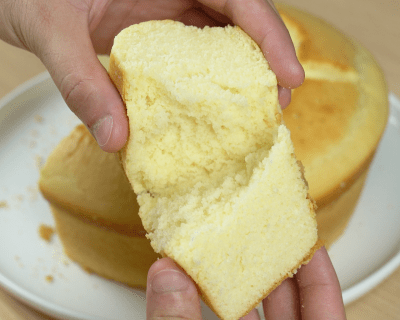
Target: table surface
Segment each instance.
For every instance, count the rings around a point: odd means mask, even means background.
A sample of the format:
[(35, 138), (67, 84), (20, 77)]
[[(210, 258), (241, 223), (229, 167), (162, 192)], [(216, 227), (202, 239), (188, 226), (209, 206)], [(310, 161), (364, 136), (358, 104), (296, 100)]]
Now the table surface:
[[(374, 54), (384, 71), (390, 91), (400, 97), (400, 2), (396, 1), (360, 0), (284, 0), (285, 3), (292, 4), (323, 18), (351, 37), (358, 40)], [(400, 267), (390, 277), (364, 296), (346, 307), (347, 319), (352, 320), (400, 319)], [(22, 83), (45, 70), (40, 61), (33, 55), (23, 50), (12, 47), (0, 40), (0, 98)], [(9, 295), (4, 289), (0, 288), (0, 319), (6, 320), (11, 319), (28, 319), (32, 320), (41, 319), (53, 319), (25, 305)]]

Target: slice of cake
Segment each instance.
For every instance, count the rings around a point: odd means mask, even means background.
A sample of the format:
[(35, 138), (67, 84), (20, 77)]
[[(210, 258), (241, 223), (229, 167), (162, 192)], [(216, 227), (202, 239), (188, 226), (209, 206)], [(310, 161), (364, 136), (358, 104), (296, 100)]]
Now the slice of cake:
[(205, 301), (223, 319), (237, 319), (247, 313), (286, 278), (292, 276), (301, 265), (309, 260), (318, 246), (317, 226), (313, 202), (309, 196), (301, 165), (296, 159), (289, 132), (283, 123), (277, 93), (277, 81), (257, 44), (238, 27), (200, 29), (169, 21), (153, 21), (135, 25), (124, 30), (116, 37), (110, 59), (110, 75), (126, 104), (131, 136), (120, 155), (124, 169), (138, 198), (140, 216), (155, 251), (176, 261), (196, 282)]

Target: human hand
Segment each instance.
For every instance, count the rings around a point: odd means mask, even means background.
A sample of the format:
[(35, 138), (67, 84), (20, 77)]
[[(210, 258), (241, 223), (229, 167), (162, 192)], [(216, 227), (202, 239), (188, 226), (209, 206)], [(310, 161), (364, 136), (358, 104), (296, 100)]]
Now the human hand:
[(271, 0), (114, 0), (0, 0), (0, 38), (11, 44), (30, 51), (37, 55), (47, 68), (68, 106), (90, 130), (103, 150), (114, 153), (123, 147), (128, 136), (128, 123), (123, 102), (98, 59), (96, 54), (106, 54), (110, 52), (114, 37), (124, 28), (143, 21), (161, 19), (172, 19), (200, 27), (222, 25), (232, 22), (243, 28), (260, 46), (277, 77), (279, 85), (279, 98), (282, 108), (290, 103), (290, 89), (298, 86), (304, 81), (304, 72), (297, 60), (291, 39)]
[[(300, 268), (294, 278), (288, 278), (262, 301), (265, 318), (269, 320), (281, 319), (326, 320), (324, 319), (341, 320), (346, 319), (340, 286), (335, 271), (325, 248), (321, 248), (314, 255), (310, 262)], [(180, 268), (169, 258), (164, 258), (155, 262), (149, 270), (146, 295), (147, 299), (147, 319), (159, 319), (163, 318), (174, 319), (201, 319), (200, 301), (196, 287), (184, 271)], [(251, 320), (256, 320), (260, 319), (258, 312), (254, 309), (242, 319)]]

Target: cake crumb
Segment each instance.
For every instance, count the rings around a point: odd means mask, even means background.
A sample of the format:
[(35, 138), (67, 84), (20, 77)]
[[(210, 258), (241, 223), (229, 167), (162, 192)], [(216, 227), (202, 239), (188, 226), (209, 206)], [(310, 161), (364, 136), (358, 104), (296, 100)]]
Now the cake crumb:
[(54, 277), (51, 275), (47, 275), (45, 278), (45, 279), (48, 283), (52, 283), (54, 281)]
[(43, 123), (44, 119), (43, 117), (39, 115), (35, 115), (35, 116), (34, 118), (35, 122), (39, 123)]
[(3, 200), (4, 201), (0, 201), (0, 209), (4, 208), (8, 208), (8, 204), (7, 201)]
[(35, 148), (37, 146), (37, 142), (35, 141), (30, 141), (29, 146), (31, 149)]
[(39, 170), (43, 168), (42, 167), (44, 166), (45, 161), (43, 157), (38, 155), (37, 154), (35, 158), (36, 162), (36, 166)]
[(64, 261), (63, 259), (63, 263), (65, 266), (69, 266), (70, 264), (70, 262), (69, 261), (65, 259)]
[(39, 192), (37, 187), (28, 186), (27, 189), (27, 190), (30, 195), (30, 201), (36, 201), (38, 198)]
[(43, 224), (42, 223), (39, 227), (39, 234), (42, 239), (48, 242), (50, 242), (52, 239), (52, 237), (55, 232), (54, 228), (50, 226)]
[(19, 264), (17, 265), (21, 268), (24, 268), (24, 265), (21, 261), (20, 257), (16, 255), (14, 258), (14, 260)]

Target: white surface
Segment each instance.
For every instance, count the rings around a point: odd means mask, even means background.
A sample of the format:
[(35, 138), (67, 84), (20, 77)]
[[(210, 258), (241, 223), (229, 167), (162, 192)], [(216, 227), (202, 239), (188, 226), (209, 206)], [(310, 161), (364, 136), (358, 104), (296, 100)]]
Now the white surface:
[[(51, 315), (67, 319), (87, 319), (106, 320), (145, 319), (145, 293), (84, 272), (64, 255), (58, 237), (54, 237), (50, 244), (39, 238), (38, 229), (41, 224), (53, 225), (50, 209), (38, 190), (39, 167), (62, 138), (68, 134), (79, 121), (68, 109), (46, 72), (21, 86), (0, 101), (0, 202), (5, 201), (7, 207), (0, 207), (0, 284), (17, 297)], [(362, 196), (344, 236), (334, 244), (329, 252), (341, 282), (345, 304), (349, 303), (368, 291), (392, 273), (400, 264), (400, 165), (400, 102), (395, 96), (390, 95), (391, 113), (388, 126), (374, 161)], [(208, 308), (203, 308), (205, 320), (216, 318)], [(46, 275), (53, 275), (54, 281), (50, 283), (45, 280)]]

